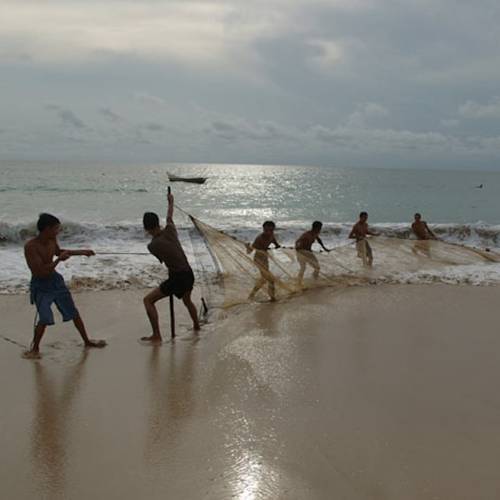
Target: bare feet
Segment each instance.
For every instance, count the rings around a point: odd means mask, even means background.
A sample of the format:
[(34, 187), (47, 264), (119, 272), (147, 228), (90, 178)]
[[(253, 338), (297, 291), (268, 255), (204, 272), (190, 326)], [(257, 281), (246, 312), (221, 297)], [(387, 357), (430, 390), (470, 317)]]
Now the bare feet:
[(141, 339), (140, 340), (144, 342), (150, 342), (153, 344), (160, 344), (162, 341), (162, 337), (157, 335), (153, 335), (149, 336), (141, 337)]
[(96, 340), (98, 341), (90, 340), (89, 341), (85, 343), (85, 347), (90, 348), (102, 348), (106, 346), (107, 345), (106, 341), (102, 340)]
[(42, 357), (38, 350), (28, 350), (30, 351), (25, 351), (22, 356), (25, 359), (34, 359), (32, 360), (41, 359), (41, 357)]

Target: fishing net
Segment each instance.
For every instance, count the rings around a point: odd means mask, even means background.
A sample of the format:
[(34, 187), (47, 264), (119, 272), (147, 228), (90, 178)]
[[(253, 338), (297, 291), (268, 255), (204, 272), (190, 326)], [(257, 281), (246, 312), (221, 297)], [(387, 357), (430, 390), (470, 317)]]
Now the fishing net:
[[(382, 237), (369, 238), (369, 247), (351, 241), (335, 248), (330, 252), (297, 252), (293, 247), (248, 253), (248, 244), (193, 217), (189, 216), (197, 231), (203, 239), (215, 265), (216, 273), (205, 288), (210, 297), (210, 305), (226, 308), (253, 300), (262, 301), (271, 299), (282, 300), (310, 289), (325, 287), (340, 287), (357, 284), (378, 282), (403, 282), (416, 273), (435, 273), (454, 266), (483, 265), (494, 262), (500, 262), (500, 254), (440, 241), (422, 241)], [(367, 267), (370, 250), (373, 255), (373, 267)]]

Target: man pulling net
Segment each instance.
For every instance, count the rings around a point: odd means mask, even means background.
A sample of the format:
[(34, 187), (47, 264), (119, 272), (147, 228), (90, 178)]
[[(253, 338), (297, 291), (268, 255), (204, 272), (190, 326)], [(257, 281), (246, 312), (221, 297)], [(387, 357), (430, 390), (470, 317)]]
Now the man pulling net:
[(150, 212), (146, 212), (143, 217), (143, 228), (153, 237), (147, 249), (161, 262), (165, 264), (170, 276), (144, 298), (144, 304), (152, 329), (152, 336), (140, 338), (144, 342), (160, 343), (162, 339), (160, 331), (158, 313), (155, 303), (166, 297), (174, 295), (183, 301), (193, 321), (193, 329), (196, 331), (200, 330), (196, 307), (191, 300), (191, 295), (194, 283), (194, 274), (180, 243), (176, 227), (173, 220), (174, 204), (174, 196), (169, 192), (168, 197), (168, 208), (165, 228), (161, 229), (158, 214)]
[(275, 288), (275, 280), (269, 269), (269, 257), (267, 252), (272, 243), (276, 249), (281, 247), (276, 240), (274, 233), (275, 227), (275, 223), (272, 221), (266, 221), (263, 225), (263, 232), (256, 237), (252, 245), (247, 244), (247, 253), (249, 254), (255, 251), (254, 258), (254, 262), (259, 270), (260, 276), (257, 280), (249, 296), (249, 300), (253, 300), (257, 292), (263, 287), (266, 282), (268, 283), (268, 293), (271, 301), (276, 301)]
[(315, 241), (327, 252), (331, 251), (325, 247), (320, 237), (319, 236), (321, 232), (323, 224), (319, 221), (314, 221), (311, 230), (305, 232), (296, 240), (295, 245), (298, 263), (300, 267), (298, 275), (298, 282), (299, 286), (303, 286), (303, 278), (307, 264), (313, 268), (313, 276), (316, 280), (319, 276), (320, 270), (320, 264), (317, 258), (312, 251), (312, 246)]

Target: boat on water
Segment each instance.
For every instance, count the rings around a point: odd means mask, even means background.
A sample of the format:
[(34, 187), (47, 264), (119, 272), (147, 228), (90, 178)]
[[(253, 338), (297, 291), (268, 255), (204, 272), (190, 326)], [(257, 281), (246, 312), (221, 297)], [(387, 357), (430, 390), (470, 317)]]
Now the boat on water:
[(183, 182), (199, 184), (204, 184), (208, 178), (204, 177), (183, 177), (168, 173), (168, 177), (170, 182)]

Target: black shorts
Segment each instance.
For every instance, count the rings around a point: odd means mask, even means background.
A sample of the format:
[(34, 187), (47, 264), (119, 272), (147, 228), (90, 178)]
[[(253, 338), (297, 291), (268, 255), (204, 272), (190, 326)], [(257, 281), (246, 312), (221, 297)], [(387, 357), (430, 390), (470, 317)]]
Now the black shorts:
[(192, 290), (195, 281), (193, 272), (190, 268), (190, 270), (173, 273), (170, 273), (169, 278), (165, 281), (161, 283), (159, 287), (162, 293), (166, 296), (174, 295), (180, 299), (188, 292)]

